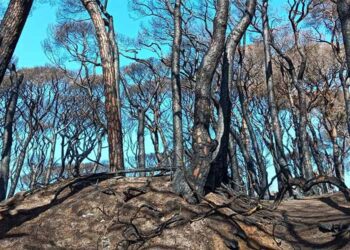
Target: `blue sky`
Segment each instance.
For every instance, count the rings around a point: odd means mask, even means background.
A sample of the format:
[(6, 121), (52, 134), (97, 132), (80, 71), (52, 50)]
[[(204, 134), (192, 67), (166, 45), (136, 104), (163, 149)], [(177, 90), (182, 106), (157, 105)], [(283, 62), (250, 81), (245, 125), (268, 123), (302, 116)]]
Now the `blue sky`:
[[(24, 67), (41, 66), (47, 64), (49, 62), (42, 48), (42, 41), (47, 38), (47, 32), (50, 26), (56, 24), (56, 17), (57, 5), (51, 5), (48, 3), (41, 3), (40, 1), (36, 1), (34, 8), (28, 19), (15, 51), (15, 55), (18, 60), (18, 67)], [(128, 9), (128, 0), (121, 0), (117, 1), (110, 1), (109, 10), (115, 19), (115, 28), (120, 35), (135, 36), (137, 35), (140, 21), (130, 17)], [(0, 0), (1, 3), (8, 1)]]
[[(40, 1), (36, 0), (34, 6), (33, 11), (28, 19), (15, 51), (15, 55), (18, 60), (18, 67), (23, 67), (42, 66), (49, 63), (42, 48), (42, 41), (47, 38), (47, 32), (50, 26), (56, 24), (56, 17), (57, 5), (51, 5), (48, 3), (42, 3), (50, 1)], [(123, 36), (134, 37), (137, 35), (141, 21), (140, 19), (136, 20), (134, 16), (131, 17), (128, 5), (129, 0), (114, 0), (109, 2), (109, 11), (114, 16), (115, 22), (115, 27), (118, 34)], [(270, 10), (271, 12), (280, 13), (280, 9), (286, 4), (281, 4), (281, 1), (276, 0), (272, 0)], [(9, 1), (7, 0), (0, 0), (0, 1), (4, 6)]]

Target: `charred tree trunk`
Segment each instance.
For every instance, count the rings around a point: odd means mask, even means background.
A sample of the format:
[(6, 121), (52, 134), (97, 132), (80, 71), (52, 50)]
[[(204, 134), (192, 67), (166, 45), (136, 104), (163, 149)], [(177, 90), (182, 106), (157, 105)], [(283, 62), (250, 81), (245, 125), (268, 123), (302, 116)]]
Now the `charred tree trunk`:
[(236, 147), (233, 136), (230, 133), (229, 136), (229, 158), (230, 160), (232, 177), (231, 178), (233, 182), (233, 189), (236, 191), (245, 191), (241, 189), (244, 187), (243, 186), (243, 182), (241, 176), (241, 174), (239, 170), (239, 165), (237, 160)]
[[(319, 175), (325, 176), (326, 174), (323, 158), (323, 156), (321, 153), (319, 148), (320, 148), (318, 140), (314, 127), (309, 123), (310, 132), (311, 132), (313, 138), (310, 137), (312, 136), (308, 136), (308, 139), (312, 155), (315, 162), (316, 163)], [(328, 187), (326, 183), (323, 183), (322, 186), (322, 192), (325, 194), (329, 192), (328, 189)]]
[(18, 94), (20, 85), (23, 81), (23, 76), (18, 77), (16, 72), (11, 72), (11, 82), (13, 85), (10, 91), (10, 98), (9, 98), (6, 110), (5, 117), (4, 132), (2, 142), (3, 147), (2, 149), (0, 167), (0, 201), (6, 199), (7, 189), (8, 185), (10, 164), (11, 156), (11, 152), (13, 140), (13, 135), (12, 137), (13, 132), (15, 111), (17, 106)]
[(228, 182), (228, 164), (227, 164), (229, 140), (231, 113), (232, 104), (230, 98), (229, 86), (233, 80), (233, 63), (236, 49), (242, 37), (249, 25), (254, 15), (256, 6), (256, 0), (248, 0), (245, 15), (232, 31), (229, 36), (226, 45), (223, 57), (222, 74), (222, 78), (220, 86), (220, 97), (219, 104), (221, 108), (223, 120), (218, 122), (224, 123), (218, 126), (223, 127), (223, 131), (217, 139), (218, 143), (218, 152), (211, 165), (208, 183), (214, 187), (218, 187), (223, 182)]
[[(308, 180), (312, 178), (313, 178), (313, 174), (311, 162), (311, 157), (308, 143), (307, 138), (307, 114), (306, 99), (306, 95), (304, 90), (299, 90), (298, 88), (299, 100), (299, 127), (298, 125), (299, 135), (298, 142), (300, 161), (300, 166), (302, 167), (303, 173), (302, 173), (304, 178)], [(299, 82), (296, 84), (300, 84)]]
[[(137, 159), (138, 161), (138, 168), (141, 169), (145, 169), (145, 154), (146, 156), (145, 149), (145, 138), (144, 140), (145, 134), (145, 110), (143, 110), (139, 108), (137, 112), (138, 112), (138, 129), (137, 133), (138, 151)], [(141, 172), (141, 176), (146, 176), (146, 172)]]
[(173, 188), (176, 193), (181, 193), (181, 189), (177, 183), (181, 182), (181, 179), (183, 179), (184, 169), (184, 150), (183, 145), (182, 110), (181, 90), (180, 69), (180, 53), (182, 38), (182, 27), (181, 12), (181, 8), (182, 0), (175, 0), (175, 7), (171, 11), (173, 15), (174, 21), (174, 34), (171, 61), (171, 74), (172, 96), (173, 123), (173, 141), (174, 145), (173, 154), (173, 166), (176, 170), (173, 182), (174, 183)]
[(54, 159), (56, 148), (57, 137), (57, 133), (54, 133), (54, 134), (51, 140), (51, 146), (49, 158), (47, 171), (45, 177), (44, 184), (47, 185), (50, 183), (50, 180), (53, 167), (54, 163)]
[(4, 75), (12, 57), (18, 41), (30, 11), (34, 0), (11, 0), (8, 7), (4, 17), (1, 22), (0, 27), (0, 85), (1, 85)]
[(347, 120), (348, 133), (350, 134), (350, 100), (349, 96), (350, 78), (350, 1), (348, 0), (338, 0), (337, 3), (337, 9), (341, 26), (342, 33), (345, 50), (346, 60), (347, 66), (346, 77), (345, 81), (342, 81), (344, 95)]
[(280, 173), (282, 168), (287, 174), (285, 175), (278, 174), (278, 185), (279, 191), (287, 180), (289, 176), (287, 169), (288, 168), (287, 163), (284, 152), (283, 143), (283, 137), (280, 122), (278, 116), (278, 112), (275, 99), (274, 86), (273, 76), (272, 61), (270, 42), (271, 41), (269, 23), (267, 11), (268, 9), (268, 0), (263, 1), (261, 12), (262, 10), (263, 34), (263, 39), (265, 59), (265, 79), (267, 87), (270, 120), (273, 133), (273, 137), (275, 142), (276, 160), (278, 164), (274, 164), (276, 169), (276, 173)]
[(16, 163), (16, 168), (13, 177), (11, 186), (9, 192), (8, 197), (12, 197), (15, 193), (19, 179), (23, 166), (27, 151), (29, 145), (32, 139), (34, 134), (33, 130), (31, 130), (28, 135), (24, 142), (21, 150), (18, 156)]
[(259, 180), (252, 179), (253, 188), (257, 191), (257, 194), (261, 197), (263, 197), (267, 190), (267, 174), (266, 167), (263, 160), (261, 150), (258, 144), (257, 138), (250, 118), (248, 115), (249, 111), (247, 107), (248, 105), (247, 101), (248, 97), (244, 93), (245, 86), (243, 82), (243, 60), (245, 52), (245, 45), (243, 45), (243, 50), (241, 54), (239, 70), (238, 71), (237, 88), (239, 97), (239, 101), (241, 105), (242, 115), (242, 120), (245, 121), (249, 134), (249, 136), (256, 159), (257, 170), (259, 171)]
[[(211, 114), (211, 86), (214, 75), (216, 69), (224, 49), (225, 41), (225, 36), (228, 19), (229, 5), (229, 0), (218, 0), (216, 3), (216, 12), (213, 27), (213, 35), (208, 49), (203, 59), (196, 78), (195, 97), (194, 125), (193, 132), (193, 152), (192, 171), (191, 176), (181, 181), (180, 186), (186, 186), (189, 184), (197, 196), (202, 196), (205, 192), (205, 187), (210, 169), (211, 162), (213, 159), (213, 153), (216, 148), (216, 143), (210, 137), (209, 131)], [(191, 189), (185, 188), (180, 190), (182, 195), (191, 196)]]
[(93, 172), (93, 173), (97, 173), (99, 167), (103, 165), (100, 162), (102, 154), (102, 137), (104, 136), (100, 135), (99, 135), (97, 139), (97, 146), (96, 161), (94, 165)]
[(112, 16), (110, 16), (100, 2), (95, 0), (80, 0), (88, 12), (95, 28), (101, 58), (103, 73), (103, 78), (105, 89), (105, 104), (107, 120), (107, 127), (109, 150), (110, 171), (113, 172), (124, 169), (123, 148), (122, 135), (121, 114), (119, 90), (119, 61), (118, 48), (115, 39), (113, 20)]

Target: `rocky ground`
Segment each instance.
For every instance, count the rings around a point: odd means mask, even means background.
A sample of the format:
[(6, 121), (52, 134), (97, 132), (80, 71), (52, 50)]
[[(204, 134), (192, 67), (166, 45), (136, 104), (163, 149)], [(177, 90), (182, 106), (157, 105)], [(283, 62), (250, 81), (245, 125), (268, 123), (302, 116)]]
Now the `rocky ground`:
[(337, 194), (298, 200), (284, 200), (277, 209), (272, 209), (272, 203), (250, 200), (244, 196), (223, 188), (219, 193), (209, 193), (201, 204), (190, 205), (170, 191), (170, 181), (168, 177), (139, 178), (116, 178), (105, 173), (61, 182), (29, 193), (19, 193), (15, 197), (0, 204), (0, 249), (284, 249), (350, 249), (350, 204), (346, 203), (341, 194)]

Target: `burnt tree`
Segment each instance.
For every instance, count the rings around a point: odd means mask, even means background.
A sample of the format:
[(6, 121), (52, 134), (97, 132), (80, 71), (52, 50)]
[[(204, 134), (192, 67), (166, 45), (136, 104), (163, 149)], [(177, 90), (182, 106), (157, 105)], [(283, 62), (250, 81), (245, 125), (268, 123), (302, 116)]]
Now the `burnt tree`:
[(10, 81), (12, 85), (10, 90), (9, 97), (6, 107), (5, 117), (4, 132), (2, 140), (2, 144), (3, 146), (1, 154), (0, 169), (0, 201), (6, 199), (7, 190), (9, 177), (9, 173), (11, 157), (11, 152), (13, 141), (14, 118), (16, 109), (20, 86), (23, 81), (23, 75), (18, 75), (16, 71), (11, 71)]
[(205, 187), (213, 158), (213, 154), (217, 146), (217, 142), (211, 139), (209, 129), (210, 129), (211, 111), (211, 87), (214, 74), (225, 47), (225, 36), (228, 20), (229, 4), (229, 0), (218, 0), (216, 4), (216, 12), (213, 24), (213, 33), (209, 47), (202, 60), (201, 65), (196, 77), (194, 122), (193, 135), (193, 154), (192, 171), (190, 181), (195, 193), (200, 196), (205, 193)]
[(103, 72), (103, 78), (105, 89), (105, 104), (107, 120), (107, 126), (109, 150), (110, 171), (113, 172), (124, 169), (123, 145), (122, 138), (121, 110), (120, 103), (120, 99), (119, 84), (120, 80), (119, 61), (119, 53), (114, 30), (113, 17), (107, 12), (106, 7), (98, 0), (90, 1), (92, 0), (80, 0), (89, 14), (95, 28), (100, 54)]
[(248, 0), (246, 3), (246, 7), (243, 18), (240, 21), (230, 33), (227, 40), (223, 57), (222, 74), (220, 88), (220, 98), (219, 103), (222, 114), (222, 118), (219, 122), (222, 131), (217, 136), (218, 145), (216, 153), (212, 162), (207, 186), (212, 189), (219, 186), (223, 182), (228, 182), (228, 174), (227, 176), (228, 169), (227, 160), (228, 156), (229, 134), (230, 130), (231, 112), (232, 106), (229, 93), (230, 93), (229, 87), (233, 80), (233, 63), (236, 49), (242, 37), (249, 25), (254, 15), (256, 7), (256, 0)]
[(7, 9), (4, 17), (1, 22), (0, 27), (0, 84), (1, 84), (7, 68), (13, 55), (16, 46), (30, 11), (34, 0), (11, 0)]
[(350, 76), (350, 1), (348, 0), (338, 0), (337, 3), (337, 9), (341, 26), (342, 33), (345, 51), (346, 59), (347, 71), (346, 76), (346, 80), (342, 82), (344, 93), (345, 105), (345, 109), (347, 117), (348, 132), (350, 135), (350, 96), (349, 98)]

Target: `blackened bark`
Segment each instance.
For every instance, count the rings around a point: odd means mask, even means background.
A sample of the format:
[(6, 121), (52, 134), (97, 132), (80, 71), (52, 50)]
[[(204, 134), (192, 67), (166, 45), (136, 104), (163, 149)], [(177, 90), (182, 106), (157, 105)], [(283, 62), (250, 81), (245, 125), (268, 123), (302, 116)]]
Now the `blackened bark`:
[[(124, 169), (123, 145), (122, 138), (121, 111), (120, 105), (119, 86), (120, 73), (119, 70), (119, 63), (118, 48), (115, 39), (113, 20), (112, 16), (109, 15), (99, 1), (93, 0), (80, 0), (88, 12), (95, 28), (101, 58), (103, 73), (103, 78), (105, 90), (105, 104), (107, 119), (107, 127), (109, 150), (110, 171), (113, 172)], [(103, 15), (107, 21), (104, 20)]]
[(9, 4), (4, 17), (1, 22), (0, 27), (0, 85), (1, 85), (4, 75), (12, 57), (18, 41), (23, 29), (32, 6), (34, 0), (11, 0)]
[(350, 100), (349, 96), (350, 78), (350, 1), (348, 0), (338, 0), (337, 3), (337, 9), (341, 26), (342, 33), (345, 50), (346, 59), (347, 67), (347, 72), (345, 81), (342, 81), (344, 95), (346, 112), (347, 118), (348, 133), (350, 134)]
[(229, 86), (233, 80), (233, 63), (236, 49), (239, 43), (250, 23), (255, 13), (256, 5), (257, 0), (248, 0), (246, 4), (246, 9), (245, 14), (229, 35), (228, 40), (227, 40), (223, 57), (222, 74), (220, 89), (220, 98), (219, 103), (222, 110), (223, 121), (218, 121), (223, 123), (223, 132), (220, 138), (217, 138), (219, 150), (211, 165), (210, 173), (208, 177), (209, 179), (207, 184), (213, 188), (220, 186), (221, 182), (228, 182), (228, 167), (227, 160), (228, 156), (229, 136), (232, 104), (230, 98)]
[(171, 74), (172, 96), (173, 123), (173, 141), (174, 145), (173, 154), (173, 166), (176, 170), (174, 177), (173, 184), (173, 188), (176, 193), (181, 193), (181, 186), (179, 184), (183, 178), (184, 164), (183, 134), (182, 121), (182, 108), (181, 91), (180, 68), (180, 53), (182, 38), (182, 27), (181, 12), (181, 8), (182, 0), (176, 0), (174, 8), (172, 10), (174, 21), (174, 35), (172, 48), (171, 65)]
[(256, 157), (257, 169), (259, 172), (259, 181), (251, 178), (254, 189), (258, 191), (257, 194), (261, 197), (263, 197), (267, 190), (267, 171), (262, 156), (262, 152), (259, 146), (253, 126), (250, 119), (249, 114), (248, 116), (249, 111), (247, 108), (247, 98), (244, 94), (244, 89), (245, 87), (242, 79), (243, 71), (243, 60), (245, 52), (245, 44), (243, 50), (241, 54), (239, 72), (238, 71), (237, 88), (239, 97), (239, 101), (241, 105), (242, 115), (242, 119), (245, 123), (247, 127), (249, 134), (250, 139), (255, 156)]
[(344, 167), (340, 158), (341, 151), (337, 142), (337, 130), (335, 126), (333, 126), (328, 132), (331, 140), (333, 152), (333, 157), (334, 169), (336, 177), (343, 182), (344, 182)]
[[(304, 83), (304, 75), (306, 68), (307, 63), (307, 59), (305, 54), (299, 46), (297, 47), (297, 51), (300, 57), (301, 63), (300, 62), (298, 74), (291, 58), (277, 47), (272, 38), (271, 39), (271, 45), (282, 58), (287, 62), (288, 66), (288, 72), (290, 76), (291, 84), (293, 86), (296, 88), (298, 95), (298, 113), (295, 109), (293, 102), (293, 98), (289, 96), (291, 107), (292, 116), (296, 134), (296, 138), (298, 141), (298, 149), (299, 165), (301, 172), (302, 176), (307, 179), (311, 179), (313, 176), (311, 161), (311, 156), (307, 138), (307, 130), (306, 130), (308, 121), (307, 102), (305, 90), (303, 89)], [(298, 45), (298, 32), (295, 27), (294, 31), (294, 35), (295, 43)], [(287, 171), (287, 169), (281, 168), (283, 175), (288, 179), (289, 174)], [(291, 21), (294, 26), (296, 24)]]
[(254, 191), (258, 194), (262, 193), (261, 192), (258, 178), (254, 162), (252, 156), (249, 154), (247, 146), (242, 140), (239, 135), (235, 130), (231, 130), (230, 136), (232, 136), (236, 142), (239, 147), (243, 157), (246, 164), (246, 170), (248, 177), (249, 182), (249, 186), (248, 190), (251, 195), (253, 195)]
[(230, 133), (229, 138), (229, 158), (230, 160), (232, 177), (231, 177), (233, 184), (233, 189), (236, 191), (246, 191), (242, 188), (244, 187), (243, 182), (241, 176), (242, 176), (239, 170), (239, 164), (237, 160), (236, 148), (236, 144), (235, 143), (232, 135)]
[[(145, 133), (145, 110), (142, 110), (140, 107), (137, 112), (138, 112), (138, 129), (137, 133), (138, 151), (137, 159), (138, 161), (138, 168), (141, 169), (145, 169), (145, 141), (144, 137)], [(141, 176), (146, 176), (146, 172), (141, 172)]]
[(17, 104), (19, 88), (23, 80), (23, 76), (17, 76), (17, 72), (11, 72), (11, 81), (13, 85), (10, 91), (10, 97), (7, 104), (6, 109), (5, 117), (4, 132), (2, 140), (2, 144), (3, 146), (1, 154), (0, 171), (0, 201), (6, 199), (7, 190), (9, 177), (9, 172), (11, 157), (11, 152), (13, 140), (13, 136), (14, 118)]
[[(317, 166), (318, 171), (319, 175), (325, 176), (326, 175), (325, 166), (323, 159), (323, 156), (320, 151), (320, 148), (317, 136), (314, 128), (311, 123), (310, 125), (309, 123), (309, 128), (313, 138), (310, 137), (312, 136), (308, 136), (308, 140), (310, 145), (311, 152), (314, 160)], [(322, 186), (322, 192), (325, 193), (329, 193), (328, 188), (326, 183), (323, 183)]]
[(102, 154), (102, 136), (103, 138), (102, 134), (100, 134), (97, 139), (97, 146), (96, 161), (94, 165), (93, 172), (94, 173), (96, 173), (98, 170), (99, 166), (103, 166), (102, 165), (100, 162)]
[(283, 146), (283, 137), (280, 122), (278, 116), (278, 112), (275, 99), (274, 87), (273, 74), (272, 63), (271, 48), (270, 43), (271, 43), (269, 23), (268, 14), (267, 15), (268, 7), (268, 0), (264, 0), (262, 4), (262, 9), (263, 35), (263, 39), (265, 59), (265, 79), (267, 87), (268, 96), (269, 112), (271, 121), (271, 125), (274, 139), (275, 143), (275, 150), (276, 160), (278, 164), (274, 164), (276, 169), (276, 173), (280, 173), (282, 168), (288, 174), (284, 175), (278, 175), (278, 185), (279, 191), (283, 185), (281, 184), (286, 182), (286, 176), (288, 179), (289, 175), (287, 168), (288, 168)]
[(53, 137), (52, 135), (51, 143), (50, 156), (49, 154), (48, 166), (47, 171), (45, 177), (44, 184), (47, 185), (50, 183), (50, 180), (53, 167), (54, 162), (54, 158), (56, 149), (57, 133), (54, 133)]
[(225, 35), (227, 26), (229, 6), (229, 0), (218, 0), (216, 6), (216, 12), (213, 27), (213, 36), (209, 48), (204, 57), (197, 75), (196, 81), (195, 96), (194, 126), (193, 131), (193, 153), (194, 151), (192, 166), (192, 179), (194, 191), (200, 196), (206, 193), (204, 189), (210, 169), (210, 166), (215, 148), (215, 144), (210, 137), (209, 132), (211, 113), (211, 84), (217, 65), (224, 50), (225, 42)]

